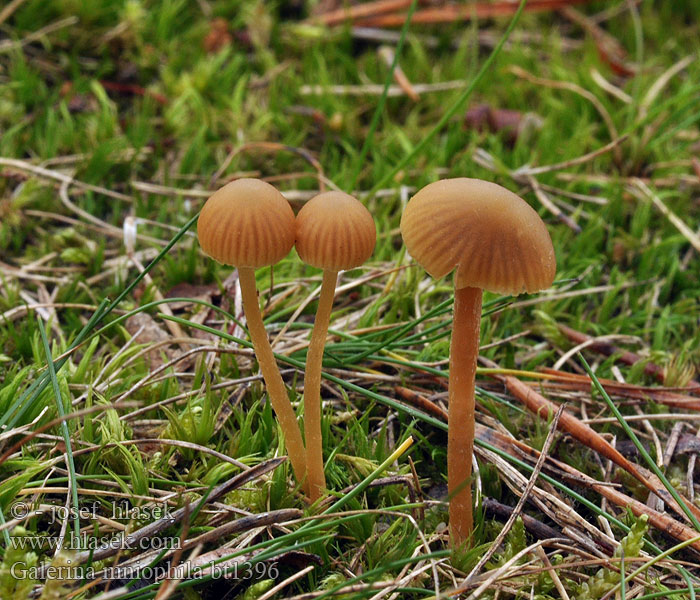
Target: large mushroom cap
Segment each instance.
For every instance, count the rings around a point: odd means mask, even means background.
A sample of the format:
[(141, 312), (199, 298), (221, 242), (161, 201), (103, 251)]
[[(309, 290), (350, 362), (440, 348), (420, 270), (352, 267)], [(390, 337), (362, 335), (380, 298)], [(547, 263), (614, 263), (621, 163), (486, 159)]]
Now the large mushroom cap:
[(319, 194), (307, 202), (298, 213), (296, 221), (296, 248), (301, 260), (318, 268), (338, 271), (356, 267), (364, 263), (373, 252), (376, 240), (376, 229), (372, 216), (362, 203), (352, 196), (342, 192), (332, 191)]
[(408, 203), (401, 219), (401, 232), (407, 248), (412, 257), (434, 277), (439, 278), (456, 269), (454, 280), (455, 288), (476, 287), (503, 294), (516, 294), (544, 289), (552, 284), (556, 269), (555, 257), (551, 239), (544, 224), (536, 212), (523, 199), (499, 185), (476, 179), (456, 178), (434, 182), (421, 189)]
[(267, 183), (257, 179), (244, 178), (230, 182), (215, 192), (206, 202), (199, 216), (197, 229), (200, 244), (204, 252), (219, 262), (240, 267), (257, 268), (277, 263), (288, 254), (294, 244), (295, 230), (295, 218), (290, 205), (277, 189)]

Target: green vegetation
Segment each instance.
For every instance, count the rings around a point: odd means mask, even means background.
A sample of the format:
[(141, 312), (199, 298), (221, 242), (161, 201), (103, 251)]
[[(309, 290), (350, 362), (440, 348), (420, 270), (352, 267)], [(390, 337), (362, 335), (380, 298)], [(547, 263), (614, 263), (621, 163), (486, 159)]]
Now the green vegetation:
[[(487, 598), (578, 598), (693, 598), (700, 589), (694, 479), (699, 388), (689, 389), (700, 363), (700, 129), (700, 8), (696, 2), (589, 2), (562, 11), (524, 12), (518, 17), (376, 29), (381, 42), (346, 24), (327, 28), (307, 19), (349, 3), (325, 1), (13, 0), (0, 8), (0, 598), (113, 598), (121, 600), (289, 597), (428, 598), (453, 592)], [(210, 191), (239, 176), (265, 178), (287, 195), (296, 210), (321, 188), (354, 192), (374, 215), (379, 239), (368, 263), (341, 275), (324, 356), (323, 419), (325, 474), (331, 496), (310, 506), (293, 479), (281, 438), (251, 348), (231, 270), (203, 257), (194, 234), (197, 213)], [(436, 179), (460, 176), (490, 179), (522, 195), (543, 217), (554, 242), (559, 274), (552, 290), (533, 297), (505, 298), (484, 294), (480, 355), (497, 366), (477, 374), (477, 451), (475, 533), (470, 548), (450, 555), (447, 544), (445, 391), (452, 290), (450, 278), (434, 282), (405, 254), (398, 228), (402, 207), (413, 192)], [(303, 264), (294, 251), (277, 266), (256, 272), (265, 322), (293, 404), (303, 420), (303, 370), (322, 273)], [(608, 457), (529, 411), (500, 378), (507, 370), (600, 434), (637, 465), (656, 460), (661, 503)], [(379, 45), (397, 52), (395, 64), (420, 93), (417, 102), (398, 90)], [(562, 325), (617, 347), (610, 356), (577, 340)], [(600, 381), (541, 378), (554, 367), (568, 374), (594, 373)], [(522, 510), (496, 546), (508, 509)], [(131, 541), (109, 551), (102, 544), (120, 535)], [(11, 568), (23, 563), (28, 579), (15, 580)], [(681, 502), (677, 511), (663, 485), (672, 486)], [(415, 4), (416, 16), (445, 3)], [(544, 448), (552, 458), (539, 463), (535, 451)], [(639, 355), (631, 365), (622, 351)]]

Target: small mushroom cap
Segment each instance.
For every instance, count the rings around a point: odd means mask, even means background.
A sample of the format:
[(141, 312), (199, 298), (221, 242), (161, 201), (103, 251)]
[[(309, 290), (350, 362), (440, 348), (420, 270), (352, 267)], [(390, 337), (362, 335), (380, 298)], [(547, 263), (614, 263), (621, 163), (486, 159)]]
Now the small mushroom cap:
[(376, 230), (373, 218), (365, 206), (351, 195), (336, 191), (329, 191), (315, 196), (302, 207), (296, 218), (296, 249), (301, 259), (308, 264), (323, 269), (339, 271), (354, 268), (364, 263), (372, 254), (376, 241)]
[(206, 202), (199, 216), (197, 230), (200, 244), (204, 252), (219, 262), (232, 266), (257, 268), (277, 263), (288, 254), (294, 244), (295, 220), (291, 207), (283, 195), (269, 183), (256, 179), (244, 178), (230, 182), (215, 192)]
[(517, 294), (542, 290), (552, 285), (556, 269), (554, 250), (547, 229), (535, 210), (517, 195), (496, 184), (476, 179), (456, 178), (434, 182), (421, 189), (408, 203), (401, 218), (401, 232), (409, 253), (432, 277), (439, 278), (456, 269), (454, 278), (455, 288), (474, 287), (504, 294)]

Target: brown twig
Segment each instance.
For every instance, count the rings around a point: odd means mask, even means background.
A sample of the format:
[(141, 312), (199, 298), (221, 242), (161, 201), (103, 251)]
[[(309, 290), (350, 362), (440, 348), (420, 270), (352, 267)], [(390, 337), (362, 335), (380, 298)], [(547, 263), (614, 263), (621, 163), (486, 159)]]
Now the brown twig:
[(627, 61), (627, 54), (624, 48), (620, 42), (601, 27), (594, 21), (575, 9), (568, 3), (564, 3), (560, 10), (561, 14), (578, 25), (594, 39), (600, 56), (611, 68), (617, 75), (628, 76), (633, 75), (636, 71), (636, 66), (630, 65)]
[[(697, 537), (698, 533), (664, 513), (656, 511), (610, 486), (594, 479), (588, 475), (550, 456), (547, 460), (547, 466), (556, 467), (559, 479), (563, 476), (571, 479), (575, 483), (589, 487), (614, 504), (624, 509), (630, 508), (635, 516), (648, 515), (650, 524), (659, 530), (666, 533), (677, 540), (684, 541)], [(491, 429), (482, 426), (477, 428), (477, 437), (522, 460), (522, 453), (526, 453), (534, 459), (539, 456), (539, 452), (524, 443)], [(700, 552), (700, 542), (694, 542), (691, 547)]]
[[(481, 2), (465, 4), (451, 4), (433, 8), (429, 8), (416, 10), (411, 20), (411, 24), (433, 24), (450, 23), (475, 19), (482, 19), (511, 16), (517, 9), (519, 5), (515, 2), (502, 1), (490, 3)], [(355, 25), (369, 27), (394, 27), (401, 26), (406, 21), (407, 15), (402, 13), (394, 13), (354, 19)], [(556, 10), (566, 5), (584, 3), (589, 0), (530, 0), (524, 10), (530, 12), (538, 12)]]
[[(642, 360), (642, 357), (629, 351), (625, 351), (614, 345), (607, 342), (593, 342), (593, 337), (562, 324), (558, 324), (558, 328), (568, 339), (577, 344), (591, 342), (588, 348), (606, 356), (617, 355), (617, 359), (621, 362), (627, 365), (633, 365)], [(647, 361), (644, 367), (644, 373), (656, 378), (659, 382), (663, 382), (665, 378), (664, 369), (658, 365)]]
[[(548, 525), (523, 512), (520, 516), (526, 529), (534, 536), (539, 539), (547, 539), (561, 537), (561, 533)], [(513, 512), (514, 508), (503, 504), (492, 498), (484, 497), (482, 499), (484, 509), (487, 515), (502, 519), (507, 520)]]
[(411, 0), (377, 0), (365, 3), (349, 7), (345, 7), (327, 12), (323, 14), (312, 17), (308, 22), (316, 24), (324, 24), (330, 26), (339, 24), (347, 21), (351, 21), (366, 18), (385, 13), (398, 10), (407, 9), (411, 4)]
[[(643, 474), (639, 467), (631, 462), (591, 427), (583, 423), (568, 411), (563, 411), (559, 421), (560, 428), (577, 440), (622, 468), (633, 476), (649, 490), (664, 500), (679, 514), (684, 515), (683, 511), (654, 474)], [(547, 419), (557, 413), (558, 407), (553, 403), (521, 381), (512, 376), (493, 374), (492, 377), (504, 383), (507, 389), (531, 411), (543, 419)], [(481, 360), (491, 367), (498, 367), (492, 361), (482, 358)], [(700, 517), (700, 510), (689, 504), (690, 509)]]
[[(393, 78), (398, 85), (413, 102), (418, 102), (420, 98), (419, 94), (408, 78), (399, 64), (396, 64), (393, 73)], [(378, 51), (379, 56), (383, 61), (390, 69), (395, 59), (395, 52), (390, 46), (381, 46)]]
[(152, 98), (161, 105), (167, 105), (169, 101), (167, 97), (161, 94), (134, 84), (127, 84), (105, 80), (101, 80), (100, 83), (105, 90), (107, 90), (119, 93), (141, 96), (147, 96)]

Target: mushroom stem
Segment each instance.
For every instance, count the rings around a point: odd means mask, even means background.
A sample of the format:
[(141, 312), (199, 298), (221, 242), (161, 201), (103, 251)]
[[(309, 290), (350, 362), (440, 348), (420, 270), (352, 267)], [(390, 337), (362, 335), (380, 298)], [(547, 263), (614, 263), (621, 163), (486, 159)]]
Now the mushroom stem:
[(320, 498), (326, 487), (322, 449), (321, 414), (321, 404), (320, 391), (323, 354), (332, 308), (338, 271), (334, 270), (324, 270), (319, 301), (306, 362), (306, 370), (304, 382), (304, 425), (306, 448), (308, 494), (312, 502)]
[(471, 536), (473, 527), (471, 483), (472, 459), (475, 424), (475, 378), (479, 344), (482, 292), (481, 288), (466, 287), (455, 290), (449, 372), (448, 439), (448, 448), (447, 452), (450, 538), (452, 547), (456, 548), (468, 541)]
[(250, 267), (238, 267), (243, 307), (255, 353), (265, 382), (271, 404), (275, 412), (284, 436), (286, 445), (293, 471), (298, 482), (304, 483), (306, 475), (306, 461), (304, 447), (298, 422), (276, 362), (263, 322), (258, 300), (254, 269)]

